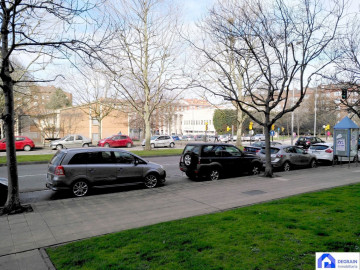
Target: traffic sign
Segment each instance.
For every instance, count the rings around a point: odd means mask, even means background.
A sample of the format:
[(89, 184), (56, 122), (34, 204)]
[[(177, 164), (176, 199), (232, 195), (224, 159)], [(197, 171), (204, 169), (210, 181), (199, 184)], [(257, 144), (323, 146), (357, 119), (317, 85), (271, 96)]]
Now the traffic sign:
[(275, 135), (275, 131), (273, 130), (270, 131), (270, 136), (274, 136)]

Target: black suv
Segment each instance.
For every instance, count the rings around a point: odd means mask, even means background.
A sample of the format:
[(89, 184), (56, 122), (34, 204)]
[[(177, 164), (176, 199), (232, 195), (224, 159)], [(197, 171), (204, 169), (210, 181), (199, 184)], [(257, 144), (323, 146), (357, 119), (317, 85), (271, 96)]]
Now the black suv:
[(180, 170), (186, 173), (189, 178), (194, 179), (198, 177), (205, 177), (211, 180), (216, 180), (225, 175), (238, 175), (244, 172), (247, 172), (251, 174), (259, 174), (262, 167), (262, 162), (258, 157), (252, 154), (248, 154), (244, 153), (236, 147), (228, 144), (210, 143), (191, 143), (186, 145), (180, 159)]
[(300, 146), (304, 148), (305, 149), (309, 148), (312, 145), (318, 143), (322, 143), (326, 142), (317, 137), (310, 136), (306, 136), (304, 137), (299, 137), (295, 144), (296, 146)]

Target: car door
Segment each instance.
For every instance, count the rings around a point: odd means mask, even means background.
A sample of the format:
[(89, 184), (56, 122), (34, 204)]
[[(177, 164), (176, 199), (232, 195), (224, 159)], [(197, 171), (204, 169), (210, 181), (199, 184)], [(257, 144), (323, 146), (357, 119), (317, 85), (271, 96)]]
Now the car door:
[(302, 149), (298, 147), (295, 147), (295, 149), (299, 157), (300, 162), (299, 160), (301, 166), (305, 166), (309, 164), (310, 162), (310, 155), (308, 154)]
[(159, 136), (155, 141), (155, 146), (158, 147), (163, 147), (164, 145), (164, 138), (165, 140), (164, 136)]
[(65, 139), (63, 143), (66, 148), (70, 148), (74, 147), (74, 135), (71, 135), (69, 136)]
[(15, 146), (16, 150), (20, 150), (24, 148), (25, 144), (24, 145), (25, 138), (23, 137), (15, 137)]
[(111, 151), (97, 151), (93, 152), (90, 152), (87, 167), (87, 176), (89, 180), (98, 185), (103, 185), (112, 184), (116, 183), (116, 162), (113, 156)]
[(0, 140), (0, 150), (6, 150), (6, 141), (7, 140), (4, 139)]
[(134, 156), (127, 152), (118, 151), (114, 151), (113, 153), (116, 161), (116, 179), (117, 183), (123, 183), (136, 182), (141, 180), (143, 175), (144, 166), (147, 164), (141, 161), (140, 161)]
[(289, 157), (289, 162), (290, 160), (291, 164), (293, 164), (297, 166), (300, 166), (301, 164), (301, 156), (297, 153), (296, 148), (298, 147), (290, 147), (286, 149), (288, 150), (286, 151)]
[(114, 136), (109, 139), (109, 143), (111, 147), (120, 147), (121, 145), (120, 138), (121, 136), (119, 135), (115, 135), (117, 136)]
[(74, 138), (74, 147), (82, 147), (83, 143), (83, 137), (80, 135), (75, 135)]
[(119, 139), (119, 144), (118, 142), (119, 146), (123, 147), (126, 146), (128, 139), (127, 141), (127, 136), (123, 135), (121, 135)]
[(250, 164), (245, 164), (246, 162), (241, 151), (237, 148), (233, 146), (224, 146), (224, 151), (222, 151), (223, 161), (224, 165), (224, 169), (226, 166), (226, 172), (230, 174), (240, 174), (238, 173), (247, 169), (245, 165), (249, 165)]

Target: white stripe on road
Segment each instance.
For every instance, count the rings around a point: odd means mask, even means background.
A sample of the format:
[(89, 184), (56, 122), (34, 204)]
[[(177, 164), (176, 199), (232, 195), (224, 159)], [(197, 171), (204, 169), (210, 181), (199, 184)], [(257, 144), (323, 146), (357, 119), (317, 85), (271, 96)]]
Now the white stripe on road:
[(37, 174), (35, 175), (26, 175), (18, 176), (19, 178), (23, 177), (27, 177), (38, 176), (46, 176), (46, 174)]

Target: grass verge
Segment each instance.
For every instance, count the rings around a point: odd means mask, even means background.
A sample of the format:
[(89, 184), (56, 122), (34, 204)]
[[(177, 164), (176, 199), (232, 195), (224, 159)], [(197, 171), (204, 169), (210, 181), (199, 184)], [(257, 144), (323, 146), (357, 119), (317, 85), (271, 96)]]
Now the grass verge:
[(360, 210), (360, 184), (337, 188), (326, 191), (306, 194), (220, 213), (189, 218), (130, 230), (77, 242), (47, 250), (53, 263), (58, 270), (63, 269), (315, 269), (315, 252), (359, 252), (360, 226), (359, 220)]
[[(154, 150), (148, 151), (140, 150), (129, 151), (137, 155), (142, 156), (148, 156), (146, 157), (153, 156), (158, 156), (175, 155), (179, 155), (182, 153), (183, 149), (158, 149)], [(18, 155), (17, 157), (17, 161), (18, 163), (23, 162), (21, 163), (32, 162), (48, 162), (53, 156), (53, 154), (48, 154), (46, 155)], [(0, 164), (5, 164), (6, 162), (6, 157), (0, 157)], [(54, 153), (55, 155), (55, 150)]]

